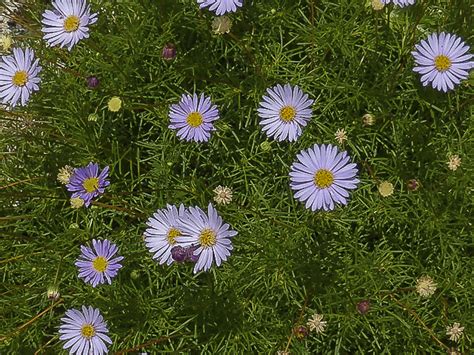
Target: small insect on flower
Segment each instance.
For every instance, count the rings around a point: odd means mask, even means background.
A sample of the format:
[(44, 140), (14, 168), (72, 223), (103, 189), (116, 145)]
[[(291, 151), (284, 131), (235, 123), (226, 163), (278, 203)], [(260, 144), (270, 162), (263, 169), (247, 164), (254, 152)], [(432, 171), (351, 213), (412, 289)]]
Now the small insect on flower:
[(308, 98), (308, 95), (303, 93), (301, 89), (297, 86), (292, 87), (289, 83), (283, 87), (280, 85), (267, 89), (268, 96), (264, 95), (262, 100), (258, 109), (258, 114), (261, 119), (260, 124), (268, 137), (273, 137), (278, 141), (287, 140), (291, 142), (297, 140), (302, 133), (302, 127), (305, 127), (311, 118), (312, 114), (311, 106), (314, 101)]
[(324, 333), (325, 329), (327, 325), (327, 322), (322, 320), (324, 316), (319, 314), (315, 314), (308, 320), (307, 325), (308, 326), (310, 331), (314, 331), (319, 334)]
[(394, 187), (393, 184), (387, 181), (384, 181), (378, 185), (378, 190), (381, 196), (386, 197), (390, 196), (392, 195), (394, 191)]
[(422, 297), (429, 297), (434, 294), (437, 288), (437, 284), (433, 281), (431, 277), (427, 276), (422, 276), (421, 278), (417, 279), (416, 288), (417, 293)]
[(112, 279), (117, 275), (118, 271), (122, 266), (119, 262), (124, 258), (120, 256), (114, 257), (118, 250), (118, 247), (107, 239), (103, 240), (97, 240), (93, 239), (92, 242), (93, 248), (85, 246), (81, 246), (81, 255), (75, 264), (79, 270), (79, 277), (94, 287), (100, 284), (106, 283), (111, 284)]
[(346, 205), (349, 195), (348, 191), (356, 188), (360, 181), (355, 177), (358, 171), (355, 163), (349, 163), (350, 159), (346, 151), (340, 152), (336, 146), (328, 145), (316, 145), (306, 150), (302, 150), (297, 156), (297, 161), (292, 164), (290, 174), (290, 188), (296, 192), (294, 197), (302, 202), (306, 202), (305, 207), (314, 211), (322, 209), (326, 211), (334, 209), (336, 204)]
[(243, 0), (197, 0), (197, 3), (200, 4), (200, 9), (204, 8), (209, 7), (209, 10), (214, 12), (219, 16), (229, 12), (236, 12), (238, 7), (242, 7), (243, 3)]
[(453, 171), (456, 171), (461, 164), (461, 158), (458, 156), (460, 155), (450, 155), (447, 164), (449, 169)]
[(70, 178), (69, 182), (66, 186), (69, 192), (73, 192), (72, 198), (79, 197), (83, 199), (86, 207), (88, 207), (93, 199), (104, 193), (105, 188), (111, 183), (107, 180), (109, 169), (107, 165), (99, 174), (99, 165), (95, 163), (90, 162), (86, 167), (76, 168), (73, 174)]
[(232, 201), (232, 197), (233, 195), (232, 190), (228, 187), (219, 185), (213, 190), (214, 194), (215, 194), (214, 199), (215, 202), (220, 205), (224, 205), (228, 204)]
[(43, 13), (42, 25), (43, 23), (42, 31), (44, 35), (43, 39), (46, 40), (49, 46), (53, 46), (60, 45), (61, 48), (67, 46), (69, 51), (81, 40), (89, 37), (89, 26), (97, 21), (97, 13), (90, 13), (90, 7), (85, 0), (56, 0), (52, 2), (53, 11), (47, 10)]
[(460, 323), (455, 322), (452, 326), (447, 326), (446, 329), (446, 333), (449, 337), (449, 339), (453, 341), (458, 342), (463, 335), (464, 327), (461, 327)]
[[(145, 223), (149, 226), (144, 233), (145, 237), (145, 243), (150, 252), (154, 253), (153, 259), (158, 260), (160, 265), (165, 264), (170, 265), (174, 260), (179, 261), (184, 261), (186, 252), (182, 246), (177, 242), (176, 238), (182, 235), (182, 230), (181, 223), (185, 213), (185, 208), (183, 204), (180, 204), (179, 209), (173, 205), (169, 205), (165, 208), (157, 210), (149, 220)], [(181, 249), (177, 248), (173, 253), (173, 248), (180, 247)]]
[(222, 35), (230, 32), (232, 25), (232, 21), (229, 17), (225, 16), (218, 16), (213, 19), (212, 24), (212, 29), (215, 34)]
[(456, 35), (442, 32), (441, 34), (435, 33), (429, 35), (427, 40), (423, 40), (418, 44), (414, 45), (416, 50), (412, 52), (416, 65), (412, 70), (422, 75), (421, 80), (423, 86), (427, 86), (430, 82), (434, 89), (445, 92), (451, 90), (463, 80), (469, 76), (469, 70), (474, 67), (474, 61), (470, 60), (474, 55), (465, 53), (471, 48)]
[(183, 236), (177, 238), (178, 242), (186, 246), (197, 245), (198, 247), (193, 254), (199, 257), (194, 267), (194, 273), (209, 270), (214, 262), (218, 266), (230, 256), (230, 252), (233, 248), (231, 238), (238, 234), (237, 231), (231, 230), (229, 224), (223, 222), (222, 218), (218, 215), (216, 209), (209, 203), (207, 214), (198, 207), (190, 207), (186, 213), (181, 225), (182, 226)]
[(219, 119), (219, 113), (216, 105), (212, 105), (210, 98), (203, 94), (199, 97), (195, 94), (192, 96), (183, 94), (179, 103), (171, 105), (170, 112), (169, 111), (170, 123), (169, 128), (176, 131), (178, 137), (187, 141), (203, 142), (203, 141), (207, 142), (210, 137), (210, 133), (215, 130), (213, 122)]
[(19, 101), (21, 106), (25, 106), (28, 102), (31, 94), (39, 89), (38, 85), (41, 81), (38, 75), (42, 68), (38, 65), (39, 61), (37, 58), (35, 61), (34, 51), (29, 48), (24, 49), (18, 48), (13, 48), (13, 55), (2, 56), (0, 64), (0, 98), (3, 104), (11, 105), (13, 108)]
[(108, 331), (106, 323), (100, 313), (99, 309), (95, 309), (90, 306), (82, 306), (82, 311), (74, 309), (70, 309), (65, 313), (65, 317), (61, 318), (61, 325), (59, 329), (60, 339), (64, 342), (63, 349), (69, 349), (69, 353), (80, 355), (89, 354), (100, 355), (108, 353), (107, 344), (112, 344), (112, 340), (108, 337)]
[(63, 166), (65, 167), (60, 168), (58, 173), (57, 176), (57, 180), (61, 183), (65, 185), (69, 183), (70, 178), (73, 174), (75, 169), (68, 165)]
[(409, 5), (413, 5), (415, 2), (415, 0), (382, 0), (380, 1), (384, 4), (388, 4), (392, 2), (396, 5), (400, 7), (404, 7)]

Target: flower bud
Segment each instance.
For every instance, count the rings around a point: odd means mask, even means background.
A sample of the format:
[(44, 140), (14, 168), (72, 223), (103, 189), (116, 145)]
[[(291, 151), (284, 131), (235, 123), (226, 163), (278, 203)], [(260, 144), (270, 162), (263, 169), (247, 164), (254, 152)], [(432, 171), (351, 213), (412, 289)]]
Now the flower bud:
[(88, 88), (93, 89), (97, 88), (100, 82), (98, 78), (94, 76), (90, 76), (86, 79)]
[(171, 249), (171, 254), (173, 259), (177, 262), (182, 262), (186, 260), (187, 254), (186, 249), (180, 246), (176, 246)]
[(162, 58), (166, 60), (173, 60), (176, 58), (177, 52), (176, 47), (175, 45), (171, 43), (167, 43), (163, 48), (162, 53)]
[(358, 312), (362, 315), (364, 315), (369, 311), (370, 307), (370, 301), (368, 300), (363, 300), (359, 302), (358, 302), (356, 306)]

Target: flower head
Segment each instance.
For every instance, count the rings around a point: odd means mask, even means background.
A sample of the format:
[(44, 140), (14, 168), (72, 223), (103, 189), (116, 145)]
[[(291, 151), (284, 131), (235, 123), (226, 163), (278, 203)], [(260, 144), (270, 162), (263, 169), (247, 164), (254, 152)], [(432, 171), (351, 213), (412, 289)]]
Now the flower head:
[(85, 202), (81, 197), (73, 197), (69, 199), (71, 200), (70, 201), (71, 207), (76, 209), (80, 208), (84, 206)]
[(384, 4), (388, 4), (392, 2), (396, 5), (400, 7), (404, 7), (409, 5), (413, 5), (415, 2), (415, 0), (382, 0), (380, 1)]
[(79, 277), (94, 287), (100, 284), (106, 283), (111, 284), (111, 279), (115, 277), (122, 266), (119, 262), (124, 258), (120, 256), (114, 257), (118, 250), (118, 247), (107, 239), (103, 240), (97, 240), (93, 239), (92, 242), (93, 248), (81, 246), (81, 255), (75, 264), (79, 270)]
[(3, 35), (0, 36), (0, 47), (3, 52), (9, 52), (13, 41), (11, 36), (3, 34)]
[(109, 111), (114, 112), (118, 112), (121, 108), (122, 105), (122, 101), (119, 97), (115, 96), (108, 101), (108, 107)]
[(346, 133), (345, 129), (338, 129), (335, 134), (335, 138), (338, 143), (342, 145), (346, 140), (347, 142), (347, 131)]
[(61, 325), (59, 329), (60, 337), (58, 338), (66, 343), (63, 346), (64, 349), (69, 349), (70, 354), (75, 354), (79, 355), (88, 354), (95, 354), (100, 355), (108, 353), (107, 346), (105, 343), (112, 344), (112, 341), (107, 334), (108, 332), (107, 326), (99, 310), (92, 307), (82, 306), (82, 311), (74, 309), (66, 310), (65, 317), (61, 318)]
[(238, 233), (230, 228), (229, 224), (223, 222), (222, 218), (218, 215), (216, 209), (209, 203), (207, 214), (198, 207), (189, 207), (189, 211), (186, 212), (186, 217), (182, 221), (182, 225), (183, 236), (176, 239), (185, 246), (196, 245), (199, 247), (192, 254), (199, 256), (194, 268), (194, 274), (201, 270), (205, 271), (209, 270), (214, 262), (218, 266), (230, 256), (230, 252), (233, 248), (231, 238), (238, 234)]
[(57, 180), (61, 183), (65, 185), (65, 184), (69, 183), (70, 178), (73, 174), (74, 172), (74, 168), (73, 168), (68, 165), (63, 166), (65, 167), (60, 168), (57, 176)]
[(467, 72), (474, 67), (474, 61), (470, 60), (474, 55), (466, 54), (470, 47), (463, 42), (459, 36), (443, 32), (439, 34), (434, 33), (429, 36), (427, 40), (423, 40), (418, 44), (414, 45), (416, 50), (412, 52), (416, 65), (412, 70), (422, 75), (421, 80), (424, 87), (431, 83), (432, 87), (440, 91), (446, 92), (452, 89), (470, 74)]
[(321, 209), (328, 210), (333, 210), (336, 203), (346, 205), (349, 195), (348, 190), (355, 189), (359, 181), (356, 177), (358, 171), (355, 163), (349, 163), (350, 159), (346, 152), (339, 152), (337, 146), (327, 145), (316, 145), (306, 150), (302, 150), (297, 156), (297, 161), (292, 164), (290, 174), (290, 188), (295, 191), (295, 198), (302, 202), (306, 202), (306, 208), (310, 209), (314, 211)]
[(447, 326), (446, 329), (446, 333), (449, 337), (449, 339), (453, 341), (458, 342), (463, 335), (464, 327), (461, 327), (460, 323), (455, 322), (452, 326)]
[(394, 190), (393, 184), (387, 181), (383, 181), (383, 182), (379, 184), (378, 189), (379, 193), (384, 197), (387, 197), (393, 194)]
[(171, 106), (169, 114), (170, 120), (169, 128), (178, 132), (177, 133), (178, 137), (187, 141), (191, 141), (200, 142), (209, 140), (211, 131), (215, 130), (213, 122), (219, 118), (219, 114), (216, 105), (212, 105), (210, 98), (206, 97), (202, 93), (200, 97), (195, 94), (192, 96), (183, 94), (179, 103)]
[(222, 15), (228, 12), (236, 12), (238, 7), (242, 7), (243, 3), (243, 0), (197, 0), (197, 3), (200, 4), (200, 9), (208, 7), (210, 11), (214, 11), (218, 16)]
[(324, 332), (327, 325), (327, 322), (322, 320), (324, 316), (319, 314), (315, 314), (308, 320), (307, 325), (309, 327), (310, 331), (314, 331), (319, 334), (320, 334)]
[(461, 157), (460, 159), (459, 155), (452, 155), (448, 157), (450, 158), (449, 159), (447, 163), (449, 169), (453, 171), (456, 171), (461, 164)]
[(212, 191), (215, 193), (214, 200), (217, 204), (221, 204), (224, 205), (229, 204), (232, 200), (232, 194), (233, 196), (232, 190), (228, 187), (224, 186), (224, 187), (219, 185)]
[[(183, 247), (177, 242), (176, 238), (182, 235), (181, 221), (185, 213), (185, 208), (183, 204), (181, 204), (178, 209), (176, 206), (170, 205), (163, 209), (158, 210), (148, 219), (147, 224), (149, 226), (144, 233), (145, 237), (145, 243), (150, 252), (154, 253), (153, 258), (154, 259), (158, 260), (160, 265), (165, 263), (169, 265), (174, 261), (172, 249), (177, 246)], [(185, 254), (185, 251), (176, 250), (177, 257), (179, 260), (179, 254)]]
[(375, 124), (376, 119), (374, 115), (369, 113), (367, 113), (362, 116), (364, 126), (371, 126)]
[(110, 182), (106, 180), (110, 168), (107, 165), (99, 174), (99, 165), (91, 162), (85, 167), (75, 168), (73, 174), (70, 178), (69, 182), (66, 186), (69, 192), (73, 192), (72, 196), (73, 198), (78, 197), (82, 198), (86, 207), (88, 207), (93, 199), (103, 193), (104, 193), (105, 187), (109, 186)]
[(371, 0), (371, 4), (372, 8), (376, 11), (382, 10), (384, 7), (384, 2), (381, 0)]
[(417, 280), (416, 289), (417, 293), (422, 297), (429, 297), (434, 294), (437, 288), (437, 284), (428, 276), (423, 276)]
[(58, 291), (57, 287), (51, 286), (47, 289), (47, 298), (52, 301), (55, 301), (59, 299), (60, 295), (59, 291)]
[(227, 33), (229, 33), (232, 26), (232, 21), (229, 17), (225, 16), (218, 16), (213, 19), (212, 24), (212, 28), (214, 33), (220, 35)]
[(47, 10), (43, 13), (42, 25), (43, 23), (42, 31), (44, 34), (44, 38), (50, 46), (60, 45), (61, 48), (67, 46), (69, 51), (81, 40), (89, 37), (89, 25), (97, 22), (97, 13), (91, 14), (90, 7), (85, 0), (56, 0), (52, 2), (53, 11)]
[(289, 142), (296, 141), (302, 133), (302, 127), (305, 127), (310, 119), (312, 114), (311, 104), (315, 101), (308, 99), (308, 94), (304, 94), (298, 86), (292, 87), (289, 83), (283, 87), (280, 85), (267, 89), (268, 96), (264, 95), (259, 107), (257, 111), (259, 116), (263, 120), (259, 122), (268, 137), (273, 137), (278, 141), (288, 140)]
[(8, 104), (14, 107), (19, 101), (21, 106), (25, 106), (29, 100), (31, 93), (39, 90), (39, 84), (41, 80), (38, 75), (42, 68), (38, 65), (39, 59), (35, 60), (34, 51), (29, 48), (25, 50), (18, 48), (13, 48), (13, 55), (2, 56), (0, 64), (0, 99), (2, 99), (2, 104)]

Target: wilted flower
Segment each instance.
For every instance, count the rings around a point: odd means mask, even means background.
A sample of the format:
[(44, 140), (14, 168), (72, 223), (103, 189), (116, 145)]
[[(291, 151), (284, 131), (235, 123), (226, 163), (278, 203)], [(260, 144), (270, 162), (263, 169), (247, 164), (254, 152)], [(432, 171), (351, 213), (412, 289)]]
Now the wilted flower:
[(69, 199), (71, 200), (70, 201), (71, 207), (77, 209), (83, 207), (85, 203), (84, 199), (83, 199), (80, 197), (73, 197)]
[(366, 126), (371, 126), (375, 124), (376, 119), (374, 115), (369, 113), (365, 114), (364, 114), (362, 118), (363, 120), (363, 124)]
[(232, 26), (232, 21), (229, 17), (225, 16), (218, 16), (220, 17), (215, 17), (212, 22), (212, 29), (215, 34), (222, 35), (222, 34), (229, 33)]
[(60, 294), (58, 290), (57, 287), (54, 287), (52, 286), (48, 288), (47, 293), (47, 298), (52, 301), (56, 301), (58, 298), (59, 300)]
[(121, 108), (122, 104), (122, 100), (118, 97), (114, 96), (116, 97), (112, 97), (108, 102), (108, 107), (109, 111), (114, 112), (118, 112)]
[(449, 159), (447, 163), (449, 169), (453, 171), (456, 171), (461, 164), (461, 158), (457, 155), (453, 155), (449, 156)]
[(387, 181), (383, 181), (383, 182), (379, 184), (378, 189), (379, 192), (383, 197), (387, 197), (393, 194), (394, 190), (394, 188), (393, 184)]
[(407, 186), (410, 191), (416, 191), (420, 187), (420, 183), (415, 179), (411, 179), (407, 182)]
[(383, 4), (382, 0), (372, 0), (371, 3), (373, 9), (377, 11), (382, 10), (384, 7), (384, 2)]
[(302, 326), (296, 326), (293, 330), (293, 332), (296, 338), (301, 340), (308, 336), (309, 332), (307, 328), (307, 327), (300, 325)]
[(336, 140), (339, 144), (343, 144), (347, 139), (347, 131), (346, 133), (345, 129), (338, 129), (335, 134), (335, 138)]
[(327, 322), (322, 320), (324, 316), (319, 314), (315, 314), (308, 320), (307, 325), (309, 327), (310, 331), (314, 331), (319, 334), (320, 334), (324, 332), (327, 325)]
[(232, 190), (228, 187), (224, 186), (224, 187), (219, 185), (212, 191), (215, 193), (214, 200), (219, 204), (225, 205), (228, 204), (232, 201), (232, 194), (233, 196)]
[(73, 174), (75, 169), (68, 165), (63, 166), (65, 167), (60, 168), (58, 173), (57, 176), (57, 180), (64, 185), (69, 183), (70, 178)]
[(417, 280), (416, 289), (417, 292), (420, 296), (425, 297), (429, 297), (434, 294), (437, 288), (437, 284), (428, 276), (423, 276)]
[(88, 120), (88, 121), (95, 122), (97, 121), (99, 117), (97, 113), (91, 113), (90, 115), (89, 113)]
[(458, 342), (463, 335), (464, 327), (462, 327), (461, 328), (460, 323), (455, 322), (452, 326), (447, 326), (446, 329), (446, 333), (449, 337), (449, 339), (453, 341)]
[(0, 36), (0, 45), (3, 52), (8, 52), (10, 51), (13, 40), (12, 40), (11, 36), (5, 34)]

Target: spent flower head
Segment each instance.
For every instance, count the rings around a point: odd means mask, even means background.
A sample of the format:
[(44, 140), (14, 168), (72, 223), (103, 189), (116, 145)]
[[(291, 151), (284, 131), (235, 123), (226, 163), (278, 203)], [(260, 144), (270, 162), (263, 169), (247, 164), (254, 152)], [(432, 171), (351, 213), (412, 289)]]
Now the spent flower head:
[(362, 116), (364, 126), (371, 126), (375, 124), (376, 119), (374, 115), (369, 113), (367, 113)]
[(77, 209), (78, 209), (84, 206), (85, 204), (85, 200), (80, 197), (74, 197), (70, 198), (70, 204), (72, 208)]
[(433, 281), (431, 277), (425, 275), (417, 279), (416, 288), (417, 293), (422, 297), (429, 297), (434, 294), (437, 288), (437, 284)]
[(335, 134), (335, 138), (338, 143), (342, 145), (346, 140), (347, 142), (347, 133), (345, 129), (338, 129)]
[(378, 190), (381, 196), (386, 197), (390, 196), (392, 195), (394, 191), (394, 187), (393, 184), (387, 181), (384, 181), (378, 185)]
[(311, 318), (307, 321), (307, 327), (308, 325), (310, 331), (313, 331), (319, 334), (324, 333), (325, 329), (327, 325), (327, 321), (323, 321), (323, 315), (317, 314), (313, 314)]
[(214, 200), (217, 204), (222, 205), (220, 204), (224, 205), (229, 204), (232, 200), (233, 195), (232, 191), (229, 187), (218, 185), (213, 191), (215, 195)]
[(63, 166), (65, 167), (60, 168), (58, 173), (57, 176), (57, 180), (61, 183), (65, 185), (68, 184), (70, 179), (74, 172), (74, 168), (68, 165)]
[(232, 25), (232, 21), (229, 17), (225, 16), (218, 16), (213, 19), (212, 24), (212, 29), (214, 33), (218, 35), (222, 35), (230, 32)]
[(461, 158), (458, 156), (460, 155), (450, 155), (447, 164), (449, 169), (453, 171), (456, 171), (461, 164)]
[(446, 327), (446, 335), (448, 335), (450, 340), (457, 342), (458, 342), (463, 335), (464, 327), (461, 326), (460, 323), (456, 322), (453, 325), (449, 326)]

